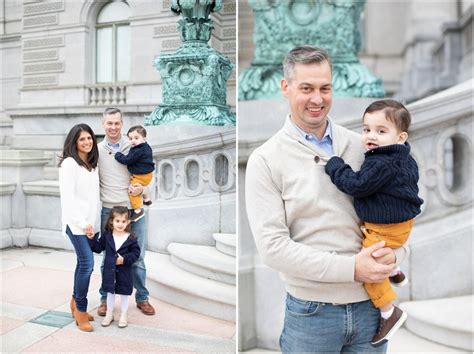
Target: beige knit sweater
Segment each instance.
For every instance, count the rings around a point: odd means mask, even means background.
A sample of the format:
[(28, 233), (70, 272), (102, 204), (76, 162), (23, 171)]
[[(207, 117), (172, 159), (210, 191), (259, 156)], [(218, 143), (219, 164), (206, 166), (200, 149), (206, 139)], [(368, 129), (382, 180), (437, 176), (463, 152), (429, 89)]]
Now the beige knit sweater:
[[(246, 175), (246, 198), (247, 214), (258, 251), (264, 263), (279, 271), (289, 293), (300, 299), (342, 304), (367, 300), (368, 296), (362, 283), (354, 281), (355, 255), (361, 250), (362, 240), (359, 225), (360, 221), (354, 211), (352, 198), (338, 190), (324, 171), (324, 166), (329, 156), (310, 143), (304, 140), (287, 118), (284, 127), (265, 143), (254, 151), (248, 161)], [(363, 151), (360, 135), (333, 123), (332, 128), (334, 153), (342, 158), (357, 171), (363, 160)], [(405, 253), (404, 248), (396, 251), (398, 264), (403, 258)]]
[[(100, 189), (100, 194), (103, 207), (110, 208), (114, 206), (124, 206), (131, 208), (128, 192), (128, 188), (130, 183), (130, 175), (126, 166), (116, 161), (114, 157), (115, 153), (106, 145), (106, 138), (100, 143), (98, 144), (99, 156), (99, 167)], [(129, 141), (122, 136), (120, 143), (120, 151), (125, 154), (128, 153), (130, 146)]]

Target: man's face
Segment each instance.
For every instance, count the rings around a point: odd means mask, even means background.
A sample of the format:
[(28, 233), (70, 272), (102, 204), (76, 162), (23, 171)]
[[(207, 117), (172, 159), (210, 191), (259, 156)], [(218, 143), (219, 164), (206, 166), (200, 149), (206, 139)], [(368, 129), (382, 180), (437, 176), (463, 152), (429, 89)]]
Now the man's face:
[(118, 113), (114, 113), (108, 114), (103, 119), (102, 125), (105, 132), (105, 134), (108, 140), (114, 142), (119, 141), (121, 137), (121, 130), (123, 126), (122, 117), (121, 119), (121, 114), (117, 112)]
[(288, 98), (290, 106), (292, 120), (302, 129), (307, 132), (318, 133), (322, 136), (326, 128), (327, 115), (330, 110), (332, 102), (332, 77), (329, 62), (325, 62), (310, 64), (296, 64), (294, 68), (292, 77), (288, 80), (284, 78), (281, 83), (281, 87), (283, 95)]

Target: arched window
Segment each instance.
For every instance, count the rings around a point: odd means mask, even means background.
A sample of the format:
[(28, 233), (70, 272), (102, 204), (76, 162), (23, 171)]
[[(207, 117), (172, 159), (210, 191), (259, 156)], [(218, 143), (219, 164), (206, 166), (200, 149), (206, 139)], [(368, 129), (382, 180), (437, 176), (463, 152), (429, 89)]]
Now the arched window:
[(113, 1), (106, 4), (98, 14), (96, 25), (96, 83), (106, 83), (125, 82), (129, 80), (130, 70), (130, 25), (129, 27), (130, 7), (125, 1)]

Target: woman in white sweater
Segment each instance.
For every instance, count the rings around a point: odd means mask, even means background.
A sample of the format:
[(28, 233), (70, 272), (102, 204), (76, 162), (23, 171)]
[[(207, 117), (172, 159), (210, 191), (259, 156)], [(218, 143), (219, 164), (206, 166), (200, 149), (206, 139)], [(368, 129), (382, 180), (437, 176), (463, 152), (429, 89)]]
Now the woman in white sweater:
[(98, 167), (98, 149), (95, 136), (91, 128), (85, 124), (78, 124), (71, 129), (66, 138), (59, 164), (59, 180), (61, 203), (63, 232), (68, 236), (74, 248), (77, 258), (77, 262), (74, 277), (73, 295), (71, 299), (71, 311), (79, 328), (84, 331), (92, 331), (94, 327), (88, 322), (94, 318), (87, 313), (87, 294), (94, 263), (93, 254), (88, 242), (87, 236), (99, 232), (100, 218), (100, 201)]

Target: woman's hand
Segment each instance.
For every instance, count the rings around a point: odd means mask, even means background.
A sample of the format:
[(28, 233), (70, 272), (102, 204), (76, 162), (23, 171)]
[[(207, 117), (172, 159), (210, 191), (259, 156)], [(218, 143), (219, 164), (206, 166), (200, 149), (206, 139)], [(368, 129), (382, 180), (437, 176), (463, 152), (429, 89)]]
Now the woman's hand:
[(92, 225), (88, 224), (84, 229), (84, 231), (87, 237), (91, 239), (94, 237), (94, 230)]

